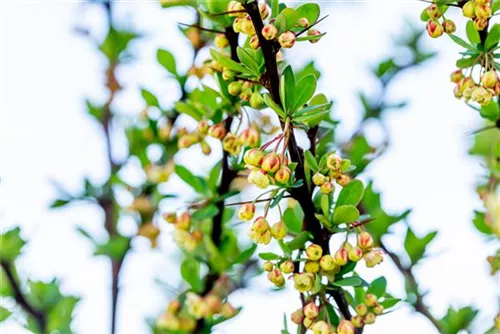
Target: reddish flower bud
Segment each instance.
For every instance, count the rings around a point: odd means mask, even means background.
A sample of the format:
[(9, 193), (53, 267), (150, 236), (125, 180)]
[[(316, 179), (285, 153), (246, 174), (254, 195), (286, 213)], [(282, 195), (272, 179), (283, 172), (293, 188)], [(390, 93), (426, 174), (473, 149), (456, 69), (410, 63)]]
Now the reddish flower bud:
[(475, 14), (477, 18), (484, 19), (488, 19), (491, 15), (491, 9), (488, 5), (475, 3)]
[(342, 160), (338, 155), (334, 154), (330, 154), (327, 158), (326, 166), (332, 171), (340, 171), (341, 169), (342, 164)]
[(217, 123), (219, 124), (212, 125), (209, 130), (208, 133), (208, 135), (217, 139), (222, 140), (226, 135), (226, 131), (225, 127), (223, 123)]
[(255, 148), (247, 151), (244, 156), (244, 161), (246, 164), (258, 167), (260, 166), (263, 160), (264, 156), (264, 152), (259, 149)]
[(364, 324), (364, 319), (360, 316), (357, 315), (357, 316), (352, 317), (351, 321), (353, 324), (355, 328), (361, 328), (363, 327), (365, 323)]
[(239, 143), (246, 147), (254, 147), (258, 146), (260, 139), (260, 132), (253, 126), (246, 129), (238, 136)]
[(349, 250), (348, 254), (349, 260), (353, 262), (357, 262), (361, 260), (363, 257), (363, 251), (361, 248), (357, 247), (353, 247), (353, 248)]
[(188, 212), (184, 212), (178, 217), (176, 222), (176, 226), (178, 229), (186, 231), (190, 229), (191, 225), (191, 216)]
[(332, 331), (330, 325), (328, 325), (325, 321), (321, 320), (314, 323), (311, 328), (313, 332), (313, 334), (332, 334)]
[(333, 192), (334, 190), (334, 185), (330, 182), (324, 182), (320, 187), (320, 192), (324, 194), (329, 194)]
[(359, 234), (358, 241), (358, 246), (364, 250), (370, 250), (373, 246), (373, 239), (369, 233), (367, 232), (363, 232)]
[[(316, 36), (321, 35), (321, 32), (319, 30), (315, 29), (310, 29), (307, 31), (307, 35), (310, 36)], [(313, 44), (319, 42), (321, 38), (317, 38), (309, 40), (310, 43)]]
[(279, 36), (278, 41), (283, 48), (292, 48), (294, 45), (296, 41), (296, 37), (295, 33), (291, 31), (288, 31), (283, 33)]
[(442, 13), (440, 9), (437, 5), (433, 3), (428, 8), (427, 6), (427, 10), (426, 10), (429, 17), (433, 19), (437, 19), (441, 17), (442, 15)]
[(262, 162), (262, 169), (267, 172), (272, 173), (276, 172), (280, 167), (280, 159), (278, 155), (276, 153), (272, 152), (273, 153), (268, 153), (264, 158)]
[(304, 28), (305, 28), (309, 27), (310, 23), (308, 19), (305, 17), (303, 17), (298, 20), (296, 25), (299, 27)]
[(336, 178), (337, 185), (338, 184), (343, 187), (345, 187), (350, 183), (351, 179), (348, 175), (342, 174)]
[(366, 266), (369, 268), (371, 268), (378, 264), (380, 264), (383, 260), (383, 258), (384, 252), (380, 250), (373, 250), (366, 254), (365, 254), (364, 258), (366, 262)]
[(289, 274), (293, 273), (295, 267), (292, 261), (291, 260), (287, 260), (280, 265), (280, 270), (285, 274)]
[(250, 39), (249, 44), (250, 47), (255, 50), (259, 49), (260, 45), (260, 43), (257, 35), (253, 35)]
[(163, 216), (163, 217), (167, 223), (174, 224), (176, 223), (177, 217), (176, 213), (165, 213)]
[(167, 310), (168, 313), (175, 314), (180, 310), (181, 305), (180, 301), (176, 299), (176, 300), (171, 301), (168, 305)]
[(261, 234), (269, 230), (270, 228), (270, 227), (267, 220), (263, 217), (258, 217), (254, 222), (252, 226), (253, 231), (257, 232), (257, 233)]
[(498, 82), (498, 78), (497, 74), (495, 70), (491, 70), (484, 73), (481, 79), (481, 83), (484, 87), (489, 88), (494, 88), (497, 82)]
[(309, 260), (313, 261), (317, 261), (321, 259), (323, 252), (323, 250), (321, 246), (316, 244), (310, 244), (306, 249), (306, 254)]
[(366, 315), (368, 313), (368, 309), (366, 305), (367, 304), (361, 303), (357, 305), (355, 309), (357, 315), (362, 317)]
[(435, 38), (437, 38), (443, 35), (444, 31), (444, 29), (442, 25), (437, 20), (431, 19), (429, 20), (428, 21), (426, 27), (428, 33), (430, 37)]
[(282, 240), (287, 234), (288, 233), (287, 228), (285, 224), (281, 219), (280, 221), (274, 224), (271, 229), (271, 235), (277, 240)]
[(265, 261), (267, 262), (264, 262), (263, 267), (264, 271), (270, 272), (274, 269), (274, 265), (269, 261)]
[(304, 306), (303, 311), (304, 315), (308, 318), (313, 319), (317, 318), (319, 314), (319, 309), (317, 305), (313, 302), (311, 302)]
[(225, 34), (218, 34), (215, 39), (215, 43), (218, 48), (225, 48), (229, 46), (229, 42)]
[(451, 73), (450, 80), (454, 83), (458, 84), (464, 77), (463, 73), (461, 69), (458, 69)]
[(338, 326), (337, 329), (338, 334), (354, 334), (355, 332), (355, 328), (351, 321), (346, 320), (342, 320)]
[(374, 324), (376, 319), (376, 315), (374, 313), (370, 312), (364, 317), (364, 320), (365, 324)]
[(462, 94), (464, 93), (466, 89), (475, 87), (475, 83), (473, 79), (469, 76), (462, 79), (458, 84), (459, 89)]
[(272, 40), (276, 38), (278, 34), (278, 29), (272, 24), (268, 24), (263, 27), (262, 32), (263, 37), (267, 40)]
[(324, 183), (329, 181), (329, 179), (328, 177), (324, 175), (319, 172), (315, 173), (312, 178), (313, 183), (317, 186), (322, 186)]
[(211, 293), (204, 297), (204, 301), (207, 306), (209, 310), (209, 314), (216, 314), (221, 310), (222, 306), (222, 302), (219, 296), (216, 295)]
[(228, 91), (230, 95), (236, 96), (240, 94), (242, 90), (242, 85), (240, 82), (236, 81), (231, 83), (228, 86)]
[(482, 31), (485, 30), (488, 25), (488, 19), (475, 18), (473, 22), (473, 24), (474, 28), (478, 31)]
[(283, 166), (276, 172), (275, 177), (276, 181), (283, 184), (286, 184), (289, 180), (291, 176), (291, 172), (289, 168), (285, 166)]
[(303, 322), (304, 318), (304, 315), (302, 309), (300, 309), (292, 313), (291, 317), (291, 321), (296, 324), (299, 325)]
[(373, 307), (377, 305), (378, 303), (378, 299), (376, 295), (372, 294), (367, 294), (365, 297), (365, 302), (368, 307)]
[(335, 253), (334, 258), (334, 263), (339, 266), (343, 266), (347, 264), (348, 260), (348, 253), (346, 249), (345, 248), (341, 248)]
[(259, 6), (259, 10), (261, 17), (262, 20), (266, 20), (269, 15), (269, 9), (265, 2), (260, 2), (258, 6)]
[(253, 184), (259, 188), (264, 189), (268, 187), (270, 182), (268, 177), (263, 171), (259, 170), (254, 170), (249, 174), (248, 178), (248, 182), (252, 184)]
[(449, 19), (445, 19), (442, 24), (444, 29), (445, 33), (449, 34), (453, 34), (456, 30), (456, 26), (455, 22)]
[(385, 308), (381, 305), (380, 304), (376, 305), (373, 309), (373, 313), (376, 315), (381, 315), (383, 313), (384, 309)]
[(476, 14), (475, 13), (475, 4), (473, 0), (466, 2), (465, 4), (462, 8), (462, 12), (464, 16), (470, 18), (474, 18)]
[(248, 102), (250, 100), (252, 93), (253, 92), (249, 89), (245, 89), (247, 90), (243, 90), (240, 95), (240, 99), (245, 102)]
[(240, 208), (238, 214), (239, 219), (244, 221), (248, 221), (252, 219), (254, 217), (255, 211), (255, 205), (252, 203), (244, 203)]

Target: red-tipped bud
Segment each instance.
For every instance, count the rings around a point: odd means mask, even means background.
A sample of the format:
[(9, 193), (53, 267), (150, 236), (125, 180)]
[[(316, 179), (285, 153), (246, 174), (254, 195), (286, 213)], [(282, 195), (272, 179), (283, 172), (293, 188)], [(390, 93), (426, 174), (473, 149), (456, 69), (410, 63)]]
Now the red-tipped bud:
[(303, 322), (304, 318), (304, 314), (302, 310), (303, 309), (300, 309), (292, 313), (291, 317), (291, 321), (296, 324), (299, 325)]
[(291, 260), (287, 260), (280, 265), (280, 270), (285, 274), (289, 274), (293, 273), (295, 267), (292, 261)]
[(337, 184), (343, 187), (345, 187), (351, 182), (351, 178), (347, 175), (344, 174), (340, 174), (336, 179)]
[(243, 90), (240, 95), (240, 99), (245, 102), (248, 102), (250, 100), (252, 93), (253, 92), (249, 89), (245, 89), (247, 90)]
[(250, 39), (249, 44), (251, 48), (255, 50), (259, 49), (260, 45), (260, 43), (257, 35), (253, 35)]
[(219, 296), (216, 295), (211, 293), (204, 297), (204, 301), (207, 306), (209, 310), (209, 314), (216, 314), (221, 310), (222, 306), (222, 302)]
[(303, 17), (298, 20), (296, 25), (299, 27), (304, 28), (305, 28), (309, 27), (310, 23), (308, 19), (305, 17)]
[(361, 328), (363, 327), (365, 323), (364, 324), (364, 319), (360, 316), (357, 315), (357, 316), (352, 317), (351, 321), (353, 324), (355, 328)]
[(473, 79), (469, 76), (462, 79), (458, 84), (459, 89), (462, 94), (464, 93), (466, 89), (475, 87), (475, 83)]
[(431, 19), (429, 20), (428, 21), (426, 27), (428, 33), (430, 37), (435, 38), (437, 38), (443, 35), (444, 31), (444, 29), (442, 25), (437, 20)]
[(329, 179), (328, 177), (324, 175), (319, 172), (315, 173), (312, 178), (313, 183), (317, 186), (321, 186), (325, 183), (329, 181)]
[(253, 184), (259, 188), (264, 189), (268, 187), (270, 182), (268, 176), (261, 170), (255, 170), (251, 172), (250, 173), (248, 177), (248, 182), (252, 184)]
[(341, 169), (342, 164), (342, 160), (338, 155), (334, 154), (330, 154), (327, 158), (326, 166), (332, 171), (340, 171)]
[(276, 38), (278, 34), (278, 29), (272, 24), (268, 24), (263, 27), (262, 32), (263, 37), (267, 40), (272, 40)]
[(274, 265), (269, 261), (265, 261), (267, 262), (264, 262), (263, 267), (264, 271), (269, 272), (270, 272), (274, 269)]
[(374, 324), (376, 319), (376, 315), (374, 313), (370, 312), (364, 317), (364, 320), (365, 324)]
[(450, 80), (454, 83), (458, 84), (464, 77), (463, 73), (461, 69), (458, 69), (451, 73)]
[(345, 248), (341, 248), (335, 253), (334, 258), (334, 263), (339, 266), (343, 266), (347, 264), (348, 260), (348, 253), (346, 249)]
[(357, 247), (354, 247), (350, 249), (348, 253), (349, 260), (353, 262), (357, 262), (361, 260), (363, 257), (363, 251), (361, 248)]
[(351, 321), (346, 320), (342, 320), (338, 326), (337, 329), (338, 334), (354, 334), (355, 332), (355, 328)]
[(223, 123), (217, 123), (219, 124), (212, 125), (209, 130), (208, 133), (208, 135), (217, 139), (222, 140), (226, 135), (226, 131), (225, 127)]
[[(310, 29), (307, 31), (307, 35), (310, 36), (317, 36), (321, 35), (321, 32), (319, 30), (315, 29)], [(313, 44), (319, 42), (321, 38), (322, 37), (317, 37), (319, 38), (310, 39), (309, 42)]]
[(260, 2), (259, 5), (259, 10), (262, 21), (263, 20), (267, 19), (267, 18), (269, 15), (269, 9), (265, 2)]
[(324, 194), (328, 194), (332, 193), (334, 189), (334, 185), (330, 182), (324, 182), (320, 187), (320, 192)]
[(366, 305), (367, 304), (361, 303), (357, 305), (355, 309), (357, 315), (362, 317), (366, 315), (368, 313), (368, 309)]
[(498, 82), (498, 78), (497, 74), (495, 70), (491, 70), (484, 73), (481, 79), (481, 83), (484, 87), (489, 88), (494, 88), (497, 82)]
[(385, 308), (381, 305), (380, 304), (376, 305), (373, 309), (373, 313), (376, 315), (381, 315), (383, 313), (384, 309)]
[(368, 307), (373, 307), (377, 305), (378, 303), (378, 299), (376, 295), (372, 294), (367, 294), (365, 297), (365, 302)]
[(325, 321), (321, 320), (316, 322), (312, 325), (311, 329), (313, 332), (313, 334), (330, 334), (334, 333), (332, 331), (331, 325), (327, 324)]
[(443, 26), (444, 32), (448, 34), (453, 34), (456, 30), (456, 26), (455, 22), (449, 19), (445, 19), (442, 24)]
[(247, 151), (244, 156), (244, 161), (246, 164), (258, 167), (260, 166), (263, 160), (264, 156), (264, 152), (259, 149), (255, 148)]
[(476, 18), (475, 18), (473, 22), (473, 24), (474, 28), (478, 31), (482, 31), (486, 29), (488, 25), (488, 19)]
[(178, 229), (186, 231), (190, 229), (191, 225), (191, 216), (188, 212), (184, 212), (178, 217), (176, 222), (176, 226)]
[(288, 233), (287, 228), (285, 224), (281, 219), (280, 221), (274, 224), (271, 229), (271, 233), (273, 237), (277, 240), (282, 240), (287, 234)]
[(258, 217), (254, 222), (251, 229), (257, 233), (261, 234), (268, 231), (270, 228), (270, 227), (267, 220), (263, 217)]
[(371, 268), (379, 264), (384, 261), (383, 260), (384, 252), (380, 250), (373, 250), (363, 256), (365, 260), (367, 268)]
[(247, 221), (251, 220), (254, 216), (255, 212), (255, 205), (252, 203), (244, 203), (240, 208), (238, 212), (238, 216), (240, 220)]
[(224, 68), (222, 74), (222, 76), (225, 81), (229, 81), (234, 79), (236, 75), (237, 74), (233, 71), (227, 68)]
[(283, 33), (279, 36), (278, 41), (280, 44), (282, 48), (292, 48), (294, 45), (296, 41), (296, 37), (295, 33), (291, 31), (288, 31)]
[(279, 156), (275, 153), (271, 152), (273, 153), (268, 153), (264, 158), (262, 162), (262, 169), (267, 172), (272, 173), (276, 172), (280, 167), (281, 163)]
[(226, 34), (218, 34), (215, 39), (215, 43), (218, 48), (225, 48), (229, 46), (229, 41), (225, 35)]
[(240, 94), (242, 90), (242, 85), (240, 82), (236, 81), (231, 83), (228, 86), (228, 91), (230, 95), (236, 96)]
[(171, 224), (175, 224), (177, 219), (177, 217), (176, 213), (165, 213), (163, 216), (163, 217), (167, 223)]
[(327, 254), (327, 255), (322, 256), (319, 263), (322, 270), (327, 272), (332, 271), (336, 268), (336, 266), (331, 255)]
[(475, 14), (477, 18), (484, 19), (488, 19), (491, 15), (491, 9), (488, 5), (475, 3)]
[(442, 13), (440, 9), (437, 5), (433, 3), (428, 8), (427, 6), (427, 10), (426, 10), (429, 17), (433, 19), (437, 19), (441, 17), (442, 15)]
[(238, 139), (240, 144), (247, 147), (254, 147), (258, 146), (260, 139), (260, 132), (254, 127), (248, 127), (250, 128), (244, 130), (239, 136)]
[(309, 260), (313, 261), (317, 261), (321, 259), (323, 252), (323, 250), (321, 246), (316, 244), (310, 244), (306, 249), (306, 254)]
[(314, 319), (318, 317), (319, 313), (319, 309), (317, 305), (313, 302), (311, 302), (304, 306), (303, 310), (304, 316), (310, 319)]
[(286, 184), (289, 180), (291, 176), (291, 172), (289, 168), (285, 166), (283, 166), (276, 172), (275, 177), (276, 181), (283, 184)]
[(208, 134), (208, 131), (210, 127), (207, 120), (201, 120), (198, 124), (198, 130), (199, 134), (204, 136)]
[(373, 239), (371, 235), (367, 232), (361, 232), (358, 238), (358, 246), (362, 249), (366, 251), (366, 250), (370, 250), (373, 246)]
[(471, 0), (464, 4), (464, 5), (462, 8), (462, 12), (464, 16), (470, 18), (474, 18), (476, 14), (475, 13), (475, 4), (473, 0)]

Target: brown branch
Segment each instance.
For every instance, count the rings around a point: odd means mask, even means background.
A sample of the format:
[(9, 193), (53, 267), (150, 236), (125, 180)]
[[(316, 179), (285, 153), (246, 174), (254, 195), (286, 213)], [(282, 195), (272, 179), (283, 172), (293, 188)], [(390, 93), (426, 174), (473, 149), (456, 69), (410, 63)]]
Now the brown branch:
[(38, 309), (29, 302), (24, 295), (15, 277), (12, 266), (9, 262), (5, 261), (0, 261), (1, 266), (9, 283), (9, 285), (12, 289), (14, 293), (13, 297), (17, 304), (28, 314), (36, 321), (42, 334), (45, 333), (47, 325), (47, 315), (43, 311)]
[(224, 34), (224, 31), (217, 30), (203, 27), (197, 24), (190, 24), (180, 23), (181, 22), (177, 23), (182, 26), (190, 27), (191, 28), (195, 28), (199, 30), (213, 33)]

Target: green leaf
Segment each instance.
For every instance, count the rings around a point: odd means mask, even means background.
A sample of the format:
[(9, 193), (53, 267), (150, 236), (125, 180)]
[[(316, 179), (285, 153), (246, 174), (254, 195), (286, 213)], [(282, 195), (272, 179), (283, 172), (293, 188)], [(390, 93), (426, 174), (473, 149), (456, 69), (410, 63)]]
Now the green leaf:
[(320, 7), (318, 4), (312, 3), (306, 3), (296, 8), (296, 11), (298, 19), (305, 18), (307, 18), (310, 24), (312, 24), (318, 20), (320, 13)]
[(19, 227), (14, 228), (9, 230), (4, 233), (0, 236), (0, 260), (8, 262), (13, 262), (21, 253), (22, 249), (26, 242), (22, 239), (20, 235), (21, 231)]
[(287, 245), (291, 251), (300, 249), (304, 248), (305, 243), (311, 239), (311, 236), (309, 232), (304, 231), (299, 233), (296, 237), (289, 242), (288, 241)]
[(0, 323), (6, 320), (12, 313), (12, 312), (5, 308), (1, 306), (0, 307)]
[(286, 118), (286, 115), (282, 108), (273, 100), (270, 94), (267, 93), (263, 95), (263, 96), (265, 104), (276, 112), (279, 117), (283, 120)]
[(297, 234), (301, 232), (302, 231), (303, 219), (303, 213), (299, 206), (299, 209), (302, 214), (301, 216), (299, 216), (296, 209), (292, 208), (287, 208), (284, 213), (283, 215), (283, 219), (285, 224), (290, 232)]
[(427, 7), (425, 7), (421, 13), (420, 18), (422, 21), (426, 22), (431, 18), (428, 15), (427, 11)]
[(466, 29), (467, 36), (470, 42), (474, 44), (478, 44), (481, 43), (481, 39), (480, 38), (479, 33), (475, 28), (472, 20), (470, 20), (467, 22)]
[(362, 285), (363, 284), (363, 280), (360, 278), (356, 276), (351, 277), (345, 278), (334, 282), (333, 285), (341, 287), (349, 286), (353, 286), (353, 287)]
[(201, 221), (215, 217), (219, 212), (219, 210), (215, 205), (211, 204), (210, 204), (194, 212), (192, 217), (194, 220)]
[(200, 263), (196, 260), (192, 258), (186, 258), (181, 265), (181, 275), (184, 280), (197, 292), (201, 292), (202, 288), (202, 283), (200, 277)]
[(96, 245), (95, 255), (104, 255), (110, 257), (111, 259), (118, 260), (122, 259), (124, 255), (130, 246), (130, 240), (128, 237), (117, 235), (111, 238), (105, 243)]
[(177, 77), (178, 75), (176, 66), (176, 62), (175, 58), (172, 54), (172, 53), (164, 49), (159, 49), (157, 52), (157, 60), (159, 64), (163, 66), (166, 70), (172, 74)]
[(330, 199), (329, 195), (325, 194), (321, 194), (320, 200), (320, 204), (323, 214), (327, 217), (329, 216), (330, 212)]
[(461, 69), (470, 67), (474, 65), (476, 63), (477, 57), (468, 57), (466, 58), (462, 58), (456, 61), (456, 66)]
[(485, 215), (483, 212), (475, 211), (475, 216), (473, 220), (474, 225), (478, 231), (487, 235), (489, 235), (494, 234), (490, 225), (486, 224), (485, 219)]
[(71, 199), (65, 199), (61, 198), (59, 199), (53, 200), (55, 201), (51, 203), (50, 208), (60, 208), (67, 205), (71, 203)]
[(296, 82), (295, 81), (295, 77), (291, 66), (287, 66), (283, 72), (282, 77), (280, 81), (280, 96), (282, 104), (285, 110), (287, 115), (290, 114), (291, 108), (293, 104), (295, 93)]
[(289, 112), (293, 114), (297, 109), (301, 107), (309, 101), (313, 96), (315, 92), (317, 83), (316, 78), (312, 75), (308, 75), (300, 80), (297, 84), (296, 88), (294, 87), (296, 91), (294, 95), (290, 95), (291, 99), (289, 108)]
[(316, 40), (320, 39), (328, 33), (325, 32), (317, 35), (313, 35), (301, 36), (297, 38), (296, 39), (297, 42), (301, 42), (306, 41)]
[(59, 289), (59, 283), (55, 278), (48, 283), (40, 281), (33, 281), (29, 280), (28, 283), (30, 296), (33, 303), (37, 308), (49, 310), (56, 305), (62, 296)]
[(363, 197), (364, 191), (363, 183), (359, 180), (355, 179), (350, 182), (346, 187), (344, 187), (340, 193), (336, 203), (336, 206), (348, 205), (357, 206)]
[(4, 270), (0, 266), (0, 295), (1, 297), (5, 297), (12, 296), (14, 293), (14, 291), (13, 291), (8, 278)]
[(458, 310), (458, 311), (452, 308), (448, 309), (447, 314), (439, 321), (442, 333), (445, 334), (455, 334), (463, 330), (467, 330), (470, 326), (478, 313), (479, 312), (471, 307), (465, 307)]
[(499, 10), (500, 8), (500, 0), (493, 0), (491, 4), (491, 8), (492, 14), (493, 14)]
[(178, 176), (186, 183), (192, 187), (195, 191), (201, 194), (206, 194), (208, 188), (206, 184), (203, 179), (193, 174), (186, 168), (180, 165), (176, 165), (175, 167), (175, 171)]
[(62, 296), (54, 307), (50, 311), (48, 315), (47, 328), (47, 333), (56, 333), (67, 334), (72, 333), (71, 326), (74, 314), (73, 313), (76, 306), (79, 301), (79, 298), (72, 296)]
[(333, 307), (330, 303), (327, 303), (326, 306), (328, 317), (329, 322), (335, 327), (339, 325), (340, 321), (340, 317), (339, 316)]
[(122, 54), (126, 49), (131, 41), (139, 36), (135, 33), (127, 31), (118, 30), (111, 28), (102, 44), (99, 47), (102, 53), (104, 53), (110, 62), (116, 62), (120, 58)]
[(488, 51), (489, 50), (497, 45), (500, 40), (500, 25), (498, 24), (494, 24), (490, 29), (486, 38), (484, 46), (484, 50)]
[(250, 71), (244, 66), (236, 62), (229, 57), (222, 54), (216, 50), (211, 48), (210, 53), (214, 60), (221, 64), (222, 66), (239, 73), (254, 74)]
[(221, 171), (222, 169), (222, 161), (221, 161), (216, 164), (215, 165), (210, 172), (207, 183), (208, 187), (214, 191), (214, 193), (217, 188), (217, 184), (219, 180)]
[(427, 245), (434, 239), (438, 232), (432, 232), (428, 234), (422, 238), (418, 238), (412, 230), (408, 228), (404, 243), (405, 249), (411, 261), (412, 265), (416, 264), (424, 255)]
[(385, 308), (383, 309), (388, 309), (396, 305), (402, 299), (392, 298), (386, 298), (384, 301), (380, 302), (380, 306), (381, 305)]
[(387, 286), (387, 281), (384, 277), (380, 277), (371, 282), (370, 286), (367, 291), (368, 294), (373, 294), (380, 298), (385, 294)]
[(147, 90), (143, 88), (141, 90), (141, 94), (148, 106), (152, 106), (160, 108), (160, 106), (159, 102), (157, 98), (154, 94)]
[(104, 112), (104, 108), (102, 106), (98, 106), (94, 104), (89, 100), (87, 100), (85, 101), (88, 113), (92, 116), (97, 120), (100, 121)]
[(489, 104), (481, 106), (480, 113), (481, 116), (494, 122), (496, 122), (500, 117), (500, 107), (497, 101), (496, 100), (492, 100)]
[(476, 47), (468, 43), (459, 37), (453, 34), (449, 34), (448, 36), (456, 43), (461, 46), (471, 51), (475, 51), (476, 52), (478, 51)]
[(259, 258), (266, 261), (271, 261), (280, 259), (280, 256), (274, 253), (270, 252), (264, 252), (266, 253), (261, 253), (259, 254)]
[(240, 47), (238, 47), (237, 50), (237, 54), (239, 59), (244, 66), (248, 68), (251, 72), (257, 76), (261, 75), (260, 74), (260, 67), (258, 63), (248, 50)]
[(277, 27), (280, 34), (293, 28), (297, 22), (299, 18), (295, 9), (291, 8), (285, 8), (285, 9), (281, 11), (279, 15), (276, 18), (275, 26)]
[(341, 206), (337, 206), (334, 211), (333, 216), (333, 223), (336, 224), (345, 224), (350, 223), (355, 221), (359, 218), (359, 214), (360, 215), (358, 210), (355, 206), (351, 205), (343, 205)]
[(314, 173), (318, 172), (319, 168), (316, 159), (309, 150), (306, 150), (304, 153), (305, 161), (309, 169), (310, 168)]
[(203, 115), (198, 109), (191, 105), (187, 103), (180, 101), (175, 104), (175, 109), (178, 113), (185, 114), (191, 117), (195, 120), (197, 121), (201, 121), (203, 119)]

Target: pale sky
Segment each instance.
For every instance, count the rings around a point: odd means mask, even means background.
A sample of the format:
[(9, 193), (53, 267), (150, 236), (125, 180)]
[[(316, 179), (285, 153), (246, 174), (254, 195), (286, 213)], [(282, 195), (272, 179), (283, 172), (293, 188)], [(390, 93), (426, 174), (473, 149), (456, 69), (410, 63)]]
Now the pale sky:
[[(98, 238), (103, 236), (102, 213), (91, 205), (77, 205), (61, 210), (47, 210), (48, 205), (57, 194), (49, 181), (55, 180), (70, 190), (79, 191), (84, 175), (98, 183), (106, 178), (103, 138), (98, 126), (84, 111), (83, 97), (103, 98), (103, 61), (88, 40), (74, 33), (75, 24), (90, 28), (93, 35), (102, 38), (104, 30), (102, 11), (96, 5), (88, 6), (72, 1), (25, 1), (5, 0), (0, 3), (0, 37), (2, 48), (0, 55), (0, 210), (2, 231), (18, 223), (31, 241), (19, 263), (22, 276), (34, 279), (48, 279), (54, 275), (63, 278), (63, 291), (84, 297), (76, 312), (74, 327), (77, 333), (106, 334), (109, 327), (109, 266), (105, 258), (93, 258), (91, 245), (74, 231), (76, 226), (83, 226)], [(466, 156), (470, 140), (466, 133), (482, 125), (478, 115), (453, 97), (449, 74), (453, 69), (459, 48), (446, 38), (436, 41), (427, 39), (428, 48), (439, 50), (440, 55), (425, 66), (403, 76), (395, 82), (390, 95), (396, 100), (409, 98), (410, 104), (404, 111), (387, 114), (386, 121), (394, 140), (386, 155), (371, 166), (366, 176), (373, 178), (377, 189), (382, 191), (384, 204), (389, 212), (398, 213), (407, 208), (413, 209), (409, 222), (419, 235), (435, 229), (441, 231), (429, 250), (431, 256), (415, 268), (422, 288), (430, 290), (426, 300), (439, 318), (450, 304), (457, 307), (471, 303), (482, 310), (473, 332), (478, 334), (489, 328), (497, 303), (498, 286), (489, 275), (485, 259), (494, 248), (486, 243), (471, 224), (472, 212), (481, 206), (474, 193), (475, 180), (482, 172), (480, 162)], [(359, 89), (374, 91), (374, 82), (367, 70), (369, 65), (391, 52), (391, 37), (401, 31), (405, 17), (417, 21), (424, 4), (419, 1), (400, 1), (331, 4), (323, 12), (331, 15), (319, 28), (329, 33), (320, 43), (296, 48), (289, 54), (298, 63), (314, 58), (323, 72), (320, 90), (336, 101), (334, 112), (343, 122), (341, 132), (348, 135), (356, 126), (361, 111), (355, 94)], [(187, 48), (177, 34), (176, 22), (190, 22), (191, 14), (183, 9), (161, 10), (157, 3), (130, 1), (115, 4), (119, 18), (148, 36), (133, 46), (135, 61), (123, 67), (118, 74), (127, 88), (120, 95), (117, 107), (125, 114), (134, 115), (143, 107), (137, 86), (144, 86), (162, 96), (165, 103), (175, 100), (174, 86), (155, 62), (156, 48), (165, 47), (182, 57)], [(147, 243), (137, 242), (123, 269), (118, 334), (148, 333), (144, 318), (155, 316), (166, 304), (168, 298), (154, 281), (158, 278), (176, 286), (179, 276), (171, 253), (174, 248), (170, 234), (161, 238), (161, 251), (149, 251)], [(218, 328), (220, 333), (277, 333), (282, 327), (283, 312), (293, 312), (299, 306), (296, 294), (291, 288), (279, 293), (271, 293), (266, 279), (262, 277), (252, 282), (252, 289), (235, 293), (232, 297), (233, 304), (246, 306), (238, 317)], [(366, 328), (366, 334), (383, 333), (433, 334), (437, 331), (423, 318), (412, 314), (402, 303), (395, 311), (378, 319), (376, 324)], [(399, 297), (404, 291), (403, 281), (389, 261), (365, 273), (367, 278), (387, 275), (390, 292)], [(11, 321), (1, 326), (5, 333), (20, 334), (25, 332), (17, 323)], [(403, 243), (398, 229), (389, 244), (398, 250)], [(177, 160), (189, 165), (188, 155), (181, 155)], [(465, 23), (456, 14), (458, 29)], [(131, 225), (125, 225), (123, 231), (133, 231)], [(182, 67), (189, 57), (184, 57)]]

